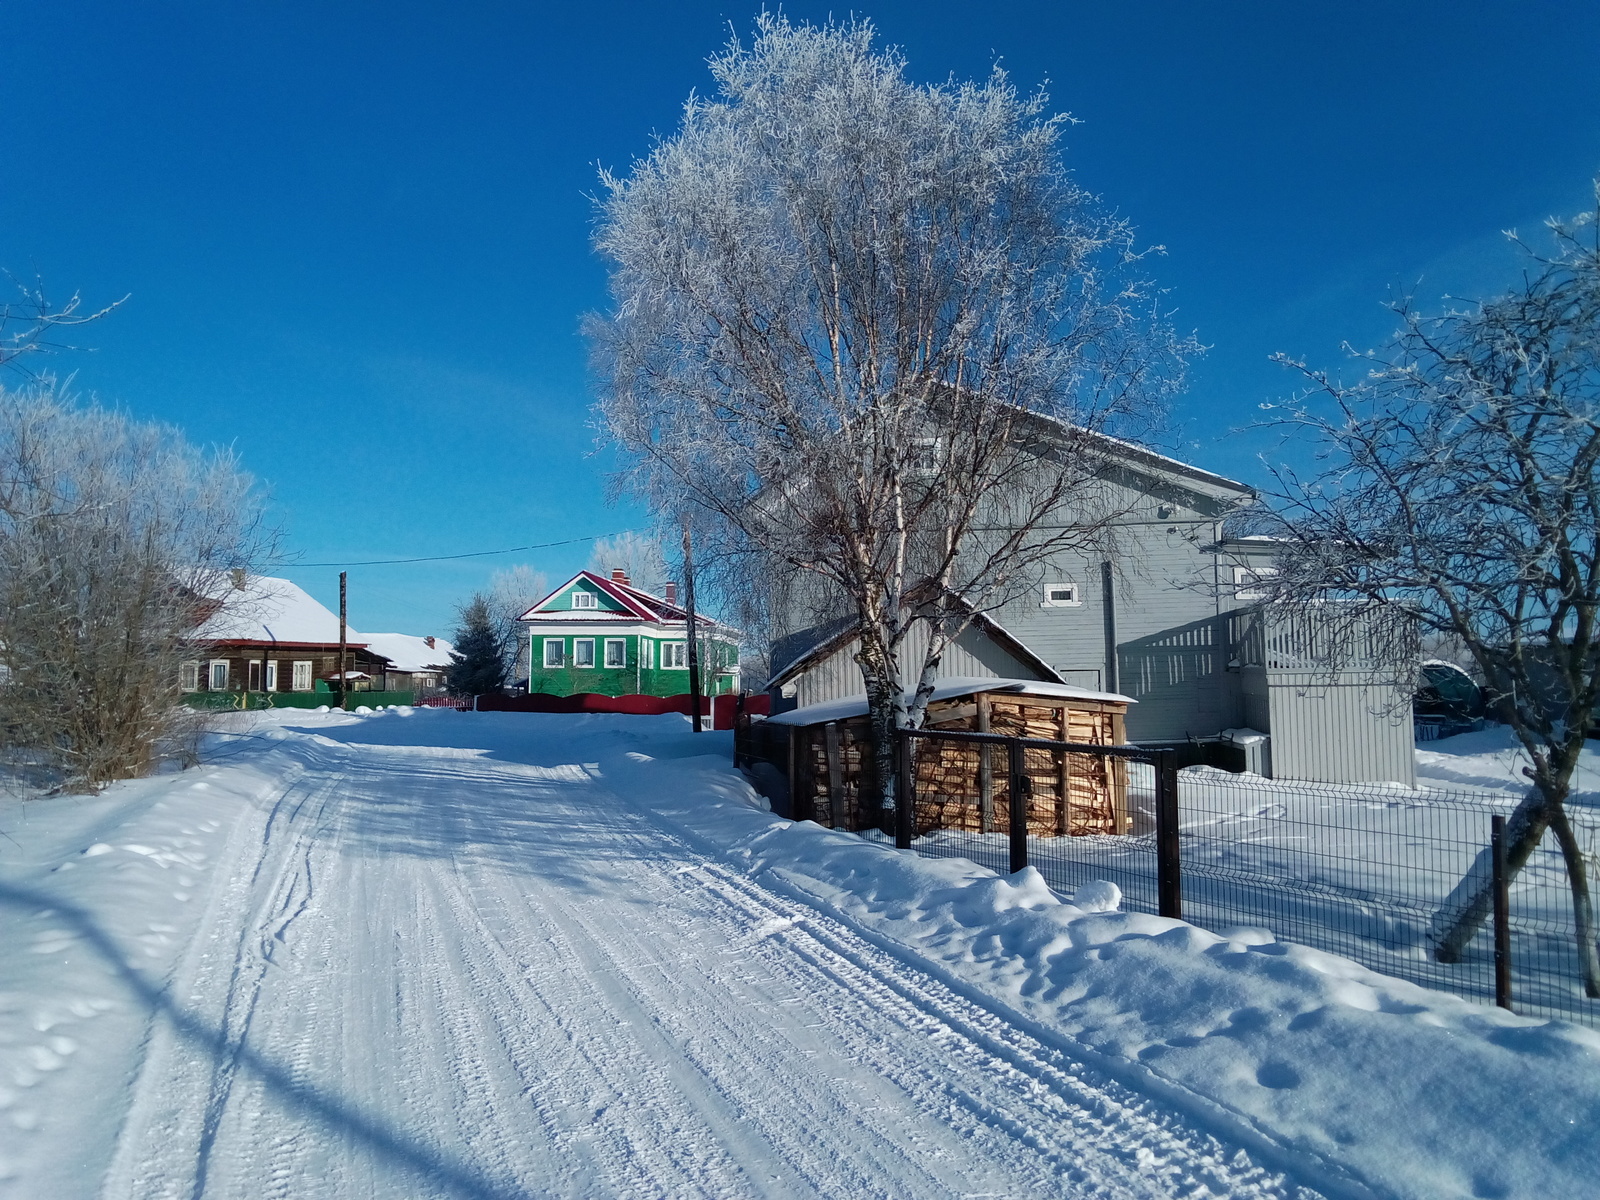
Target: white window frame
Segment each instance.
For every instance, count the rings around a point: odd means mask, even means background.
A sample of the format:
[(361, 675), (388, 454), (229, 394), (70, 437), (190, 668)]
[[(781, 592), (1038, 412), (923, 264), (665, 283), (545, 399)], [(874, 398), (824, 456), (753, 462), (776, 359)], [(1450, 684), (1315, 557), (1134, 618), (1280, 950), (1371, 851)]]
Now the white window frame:
[(179, 687), (182, 692), (198, 692), (200, 688), (200, 665), (198, 661), (187, 661), (180, 664), (180, 672)]
[(561, 638), (552, 638), (546, 637), (543, 644), (543, 664), (546, 669), (560, 669), (566, 666), (565, 640)]
[(639, 667), (644, 670), (654, 669), (655, 663), (654, 647), (656, 643), (651, 639), (640, 636), (639, 643)]
[(661, 652), (661, 669), (678, 670), (687, 670), (687, 641), (664, 641), (659, 644)]
[[(579, 669), (593, 669), (595, 665), (595, 638), (573, 638), (573, 654), (572, 667)], [(585, 657), (585, 647), (587, 651), (587, 662), (583, 661)]]
[(267, 663), (265, 685), (265, 690), (269, 692), (276, 692), (278, 685), (278, 660), (269, 659)]
[(208, 691), (224, 691), (228, 689), (229, 675), (229, 661), (225, 659), (214, 659), (208, 661), (207, 678)]
[(1261, 587), (1263, 580), (1278, 575), (1278, 568), (1261, 566), (1257, 567), (1245, 567), (1237, 566), (1233, 568), (1235, 594), (1235, 598), (1242, 600), (1256, 600), (1268, 598), (1270, 592)]
[[(1083, 602), (1080, 588), (1074, 581), (1062, 580), (1045, 584), (1043, 588), (1041, 608), (1081, 607)], [(1064, 598), (1053, 597), (1052, 592), (1068, 591), (1068, 596)]]
[(296, 692), (308, 692), (314, 689), (313, 669), (313, 660), (293, 660), (291, 666), (291, 689)]
[[(609, 669), (626, 668), (626, 638), (606, 638), (604, 642), (604, 653), (603, 662), (605, 667)], [(616, 656), (617, 661), (612, 661), (614, 647), (617, 652)]]
[(931, 478), (937, 473), (943, 457), (943, 438), (939, 436), (920, 436), (912, 439), (912, 456), (909, 475), (913, 478), (925, 479)]
[(572, 592), (571, 599), (571, 609), (598, 609), (598, 599), (594, 593), (579, 589)]

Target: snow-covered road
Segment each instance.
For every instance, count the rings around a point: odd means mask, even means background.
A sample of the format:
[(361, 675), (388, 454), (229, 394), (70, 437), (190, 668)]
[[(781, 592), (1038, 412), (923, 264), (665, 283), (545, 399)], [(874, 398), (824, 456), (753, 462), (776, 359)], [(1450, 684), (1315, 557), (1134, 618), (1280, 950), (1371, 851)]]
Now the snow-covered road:
[(1064, 902), (1031, 869), (1006, 878), (962, 860), (921, 858), (767, 813), (728, 762), (725, 735), (690, 735), (681, 719), (400, 711), (366, 715), (283, 713), (246, 717), (200, 769), (117, 785), (102, 795), (0, 805), (0, 1200), (271, 1197), (1119, 1197), (1540, 1198), (1586, 1194), (1600, 1102), (1600, 1034), (1466, 1003), (1250, 929), (1218, 936), (1172, 920)]
[(238, 821), (210, 869), (210, 900), (167, 988), (174, 1009), (155, 1021), (103, 1187), (107, 1197), (621, 1196), (1244, 1196), (1293, 1194), (1281, 1177), (1017, 1029), (1003, 1016), (874, 947), (840, 922), (712, 861), (572, 758), (573, 745), (530, 746), (521, 763), (463, 749), (372, 746), (328, 728), (305, 753), (308, 768), (251, 820)]

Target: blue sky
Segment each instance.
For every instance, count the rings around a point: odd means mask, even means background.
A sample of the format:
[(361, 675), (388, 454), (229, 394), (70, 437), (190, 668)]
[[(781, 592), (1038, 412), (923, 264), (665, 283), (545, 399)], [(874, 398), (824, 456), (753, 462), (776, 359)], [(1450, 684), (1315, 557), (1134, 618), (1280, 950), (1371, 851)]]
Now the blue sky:
[[(128, 304), (83, 337), (96, 351), (57, 359), (84, 394), (183, 427), (194, 441), (233, 444), (269, 489), (298, 561), (283, 571), (327, 603), (337, 600), (337, 568), (308, 564), (454, 553), (603, 534), (647, 523), (634, 507), (606, 505), (607, 455), (595, 448), (579, 316), (604, 302), (604, 272), (587, 247), (597, 163), (621, 169), (675, 125), (682, 99), (710, 83), (703, 60), (758, 10), (719, 3), (611, 4), (62, 3), (0, 9), (0, 266), (96, 304), (130, 293)], [(1156, 266), (1182, 324), (1212, 348), (1176, 409), (1165, 448), (1213, 470), (1260, 482), (1262, 438), (1233, 432), (1293, 384), (1267, 357), (1279, 350), (1337, 367), (1341, 339), (1370, 346), (1390, 327), (1380, 303), (1396, 287), (1475, 296), (1502, 287), (1516, 267), (1498, 232), (1583, 208), (1600, 161), (1600, 22), (1591, 3), (886, 3), (862, 7), (921, 79), (983, 75), (998, 58), (1025, 88), (1047, 81), (1054, 105), (1082, 120), (1066, 137), (1071, 167), (1167, 254)], [(554, 578), (587, 562), (586, 545), (527, 554), (421, 565), (351, 568), (352, 623), (360, 629), (447, 633), (455, 605), (498, 568), (526, 561)], [(785, 4), (794, 19), (825, 19), (830, 5)]]

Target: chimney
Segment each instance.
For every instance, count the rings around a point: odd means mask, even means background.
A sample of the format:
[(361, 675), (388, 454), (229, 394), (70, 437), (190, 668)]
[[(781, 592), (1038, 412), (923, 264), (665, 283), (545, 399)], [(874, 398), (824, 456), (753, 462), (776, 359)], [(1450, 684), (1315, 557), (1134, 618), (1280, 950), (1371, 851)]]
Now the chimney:
[(613, 568), (611, 575), (612, 582), (617, 584), (626, 585), (630, 583), (627, 572), (624, 568)]
[(677, 586), (675, 582), (669, 581), (665, 583), (665, 598), (668, 604), (676, 605), (677, 601)]
[(431, 650), (436, 648), (436, 638), (432, 635), (424, 637), (425, 645)]

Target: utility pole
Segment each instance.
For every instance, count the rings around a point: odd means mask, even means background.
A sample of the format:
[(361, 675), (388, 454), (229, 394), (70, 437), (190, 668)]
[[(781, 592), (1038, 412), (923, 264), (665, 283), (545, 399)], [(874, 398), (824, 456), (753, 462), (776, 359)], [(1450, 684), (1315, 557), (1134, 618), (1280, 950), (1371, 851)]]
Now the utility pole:
[(340, 668), (339, 674), (341, 709), (348, 710), (347, 628), (347, 572), (341, 571), (339, 578), (340, 584), (339, 630), (340, 650), (339, 658)]
[(683, 552), (685, 583), (685, 599), (688, 665), (692, 700), (692, 712), (693, 732), (702, 733), (701, 698), (701, 682), (700, 677), (691, 536), (688, 518), (685, 516), (683, 531)]

